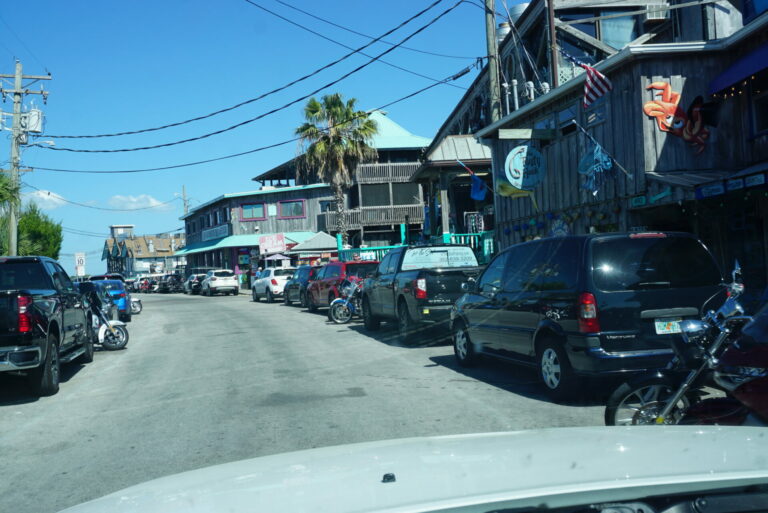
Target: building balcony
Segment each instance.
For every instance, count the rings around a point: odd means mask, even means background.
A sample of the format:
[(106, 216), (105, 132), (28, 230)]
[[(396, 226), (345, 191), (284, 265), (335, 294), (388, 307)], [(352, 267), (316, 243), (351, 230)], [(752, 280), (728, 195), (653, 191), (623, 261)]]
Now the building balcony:
[[(359, 207), (345, 212), (346, 224), (349, 229), (358, 229), (370, 226), (395, 225), (405, 223), (407, 215), (409, 224), (423, 223), (424, 219), (424, 204), (417, 204), (415, 205), (396, 205), (368, 207)], [(325, 216), (325, 227), (329, 230), (334, 231), (337, 225), (337, 212), (327, 212), (321, 215)]]
[(357, 167), (355, 181), (361, 184), (404, 182), (408, 182), (410, 177), (418, 168), (420, 164), (417, 162), (408, 162), (404, 163), (376, 163), (362, 164)]

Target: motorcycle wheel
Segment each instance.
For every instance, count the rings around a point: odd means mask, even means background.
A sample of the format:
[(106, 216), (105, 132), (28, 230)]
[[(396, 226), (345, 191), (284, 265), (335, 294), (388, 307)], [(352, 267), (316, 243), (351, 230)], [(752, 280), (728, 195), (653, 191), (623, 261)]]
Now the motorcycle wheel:
[(691, 403), (691, 395), (683, 396), (678, 402), (668, 417), (662, 422), (657, 421), (659, 414), (664, 407), (667, 401), (677, 390), (678, 384), (666, 378), (656, 376), (631, 383), (625, 383), (615, 390), (608, 400), (605, 412), (605, 424), (609, 426), (677, 424)]
[(118, 334), (114, 335), (108, 330), (106, 331), (102, 345), (104, 347), (109, 350), (118, 350), (123, 348), (127, 345), (129, 338), (127, 327), (118, 325), (113, 327)]
[(133, 314), (137, 314), (141, 313), (142, 309), (142, 307), (141, 303), (136, 302), (132, 302), (131, 305), (131, 313)]
[(345, 302), (338, 302), (332, 304), (329, 311), (331, 319), (334, 323), (339, 324), (345, 324), (351, 321), (352, 315), (352, 311), (349, 307)]

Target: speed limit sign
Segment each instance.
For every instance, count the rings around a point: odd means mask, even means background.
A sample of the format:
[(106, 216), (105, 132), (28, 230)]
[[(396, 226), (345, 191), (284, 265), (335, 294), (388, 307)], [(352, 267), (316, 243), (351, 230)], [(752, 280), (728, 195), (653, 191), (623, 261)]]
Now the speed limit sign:
[(85, 276), (85, 263), (86, 259), (85, 257), (85, 253), (75, 253), (75, 268), (77, 276)]

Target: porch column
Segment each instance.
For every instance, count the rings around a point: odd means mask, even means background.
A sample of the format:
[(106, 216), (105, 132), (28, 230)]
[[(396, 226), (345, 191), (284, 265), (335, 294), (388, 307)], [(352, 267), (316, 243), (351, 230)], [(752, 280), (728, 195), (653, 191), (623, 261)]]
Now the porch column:
[(450, 180), (448, 173), (440, 173), (439, 183), (440, 191), (441, 213), (441, 218), (442, 234), (450, 234), (450, 226), (449, 222), (450, 212), (450, 207), (448, 191)]

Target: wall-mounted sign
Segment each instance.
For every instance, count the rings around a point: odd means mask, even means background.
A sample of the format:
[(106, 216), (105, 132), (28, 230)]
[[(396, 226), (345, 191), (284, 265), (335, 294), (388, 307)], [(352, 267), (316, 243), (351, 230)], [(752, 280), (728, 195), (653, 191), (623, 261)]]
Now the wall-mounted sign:
[(753, 187), (763, 185), (765, 185), (766, 181), (765, 174), (761, 173), (759, 174), (750, 176), (745, 178), (745, 187)]
[(249, 265), (250, 263), (250, 255), (246, 254), (238, 254), (238, 264), (241, 265)]
[(201, 240), (206, 241), (221, 238), (229, 235), (229, 224), (225, 224), (204, 230), (201, 233)]
[(546, 172), (545, 160), (542, 154), (530, 145), (522, 145), (514, 148), (507, 156), (504, 167), (504, 172), (506, 179), (510, 185), (516, 189), (526, 191), (531, 191), (542, 182)]
[(649, 198), (649, 202), (652, 204), (664, 198), (672, 195), (671, 187), (666, 187), (665, 189)]
[(264, 235), (259, 238), (259, 250), (260, 254), (269, 254), (282, 252), (286, 250), (284, 234), (278, 233), (279, 234)]
[(632, 208), (636, 208), (644, 206), (647, 204), (647, 198), (644, 196), (635, 196), (631, 198), (630, 199), (630, 207)]
[(739, 190), (744, 188), (744, 180), (741, 178), (737, 178), (735, 179), (730, 179), (726, 181), (726, 188), (728, 192)]
[(718, 182), (710, 184), (704, 185), (696, 188), (695, 193), (697, 199), (702, 199), (721, 195), (725, 193), (725, 188), (723, 182)]

